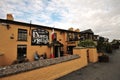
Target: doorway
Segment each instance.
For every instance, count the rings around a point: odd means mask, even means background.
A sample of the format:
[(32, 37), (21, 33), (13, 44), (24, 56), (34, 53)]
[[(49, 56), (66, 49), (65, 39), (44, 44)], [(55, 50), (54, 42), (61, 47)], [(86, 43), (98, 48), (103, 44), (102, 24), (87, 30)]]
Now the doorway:
[(21, 61), (25, 59), (26, 58), (27, 50), (27, 45), (18, 45), (17, 48), (17, 60)]
[(72, 55), (73, 53), (73, 48), (76, 46), (68, 46), (67, 48), (68, 54)]
[(90, 62), (89, 57), (89, 50), (87, 50), (87, 58), (88, 64)]
[(57, 58), (55, 57), (60, 57), (61, 53), (61, 50), (59, 46), (54, 46), (54, 57)]

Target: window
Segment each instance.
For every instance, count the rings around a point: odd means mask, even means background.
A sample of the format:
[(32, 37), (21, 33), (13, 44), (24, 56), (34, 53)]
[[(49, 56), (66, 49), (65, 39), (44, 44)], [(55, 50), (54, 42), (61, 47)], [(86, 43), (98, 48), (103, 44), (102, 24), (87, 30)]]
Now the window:
[[(77, 35), (74, 34), (76, 33), (67, 33), (67, 41), (75, 41), (75, 38)], [(79, 37), (77, 37), (77, 38), (78, 38)]]
[(77, 41), (78, 39), (78, 33), (74, 33), (74, 40)]
[(57, 41), (57, 33), (54, 33), (54, 40), (52, 41)]
[(67, 41), (72, 41), (72, 34), (71, 33), (67, 33)]
[(21, 41), (27, 41), (27, 30), (25, 29), (18, 29), (18, 40)]

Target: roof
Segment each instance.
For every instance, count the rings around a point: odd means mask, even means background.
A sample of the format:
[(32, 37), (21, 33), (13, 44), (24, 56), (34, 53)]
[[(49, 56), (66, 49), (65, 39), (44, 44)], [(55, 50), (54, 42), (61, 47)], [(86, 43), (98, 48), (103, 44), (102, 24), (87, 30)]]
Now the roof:
[(84, 34), (85, 33), (89, 33), (94, 34), (92, 30), (90, 29), (89, 29), (79, 32)]
[(94, 35), (95, 37), (99, 37), (99, 35)]
[(51, 27), (40, 25), (28, 23), (23, 22), (15, 21), (4, 19), (0, 19), (0, 23), (5, 23), (12, 24), (21, 25), (29, 27), (31, 26), (34, 27), (41, 28), (54, 29), (56, 30), (68, 32), (78, 33), (80, 32), (71, 31), (63, 29), (62, 29)]

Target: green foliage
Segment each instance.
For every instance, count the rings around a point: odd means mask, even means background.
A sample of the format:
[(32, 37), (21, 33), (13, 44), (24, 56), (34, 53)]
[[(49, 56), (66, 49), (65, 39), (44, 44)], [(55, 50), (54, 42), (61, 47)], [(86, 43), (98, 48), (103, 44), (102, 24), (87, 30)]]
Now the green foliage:
[(110, 43), (106, 42), (98, 41), (97, 50), (98, 52), (102, 52), (105, 53), (103, 52), (108, 53), (112, 53), (112, 45)]
[(109, 43), (108, 43), (104, 46), (106, 46), (106, 52), (108, 53), (112, 53), (112, 45)]
[(94, 42), (91, 40), (86, 40), (84, 41), (80, 41), (78, 44), (78, 46), (83, 47), (95, 47), (96, 46)]
[(98, 43), (97, 48), (98, 52), (105, 52), (105, 46), (104, 42), (99, 40)]

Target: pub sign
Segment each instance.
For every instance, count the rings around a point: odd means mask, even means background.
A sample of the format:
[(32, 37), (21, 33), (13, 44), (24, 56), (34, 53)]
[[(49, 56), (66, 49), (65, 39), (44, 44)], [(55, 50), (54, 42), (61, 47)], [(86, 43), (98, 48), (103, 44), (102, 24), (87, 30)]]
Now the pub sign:
[(41, 29), (33, 29), (32, 32), (32, 39), (31, 44), (34, 45), (47, 45), (49, 42), (49, 32), (47, 30)]

